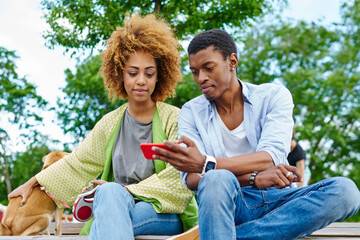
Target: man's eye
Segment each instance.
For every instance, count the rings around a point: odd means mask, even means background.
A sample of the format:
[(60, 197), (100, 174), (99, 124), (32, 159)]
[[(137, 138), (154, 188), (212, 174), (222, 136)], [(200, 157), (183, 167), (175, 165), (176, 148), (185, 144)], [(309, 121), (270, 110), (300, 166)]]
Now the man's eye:
[(192, 72), (192, 74), (198, 74), (198, 71), (196, 70), (191, 70)]
[(214, 67), (206, 67), (207, 72), (208, 71), (212, 71)]

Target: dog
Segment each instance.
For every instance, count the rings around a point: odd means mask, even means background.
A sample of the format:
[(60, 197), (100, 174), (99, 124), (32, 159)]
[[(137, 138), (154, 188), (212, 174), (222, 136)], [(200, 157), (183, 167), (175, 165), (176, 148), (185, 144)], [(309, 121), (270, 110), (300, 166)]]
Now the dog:
[[(21, 207), (22, 196), (11, 199), (3, 217), (2, 222), (0, 225), (0, 235), (7, 236), (21, 236), (36, 235), (44, 231), (48, 235), (50, 234), (48, 228), (52, 218), (52, 213), (55, 213), (56, 231), (56, 235), (61, 235), (61, 222), (63, 210), (58, 208), (53, 200), (38, 186), (33, 188), (33, 190), (26, 203)], [(43, 157), (42, 161), (44, 164), (42, 170), (46, 169), (49, 166), (69, 154), (69, 153), (58, 151), (54, 151)]]
[(0, 222), (1, 222), (3, 215), (5, 212), (7, 207), (1, 204), (0, 205)]

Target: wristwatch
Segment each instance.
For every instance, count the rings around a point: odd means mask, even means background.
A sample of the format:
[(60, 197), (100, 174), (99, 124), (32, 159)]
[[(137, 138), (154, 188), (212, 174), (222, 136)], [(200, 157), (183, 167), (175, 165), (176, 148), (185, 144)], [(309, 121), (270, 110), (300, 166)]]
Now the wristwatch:
[(206, 159), (204, 164), (202, 172), (199, 174), (201, 177), (205, 175), (205, 173), (211, 170), (214, 170), (216, 167), (216, 159), (214, 157), (207, 155), (206, 154)]

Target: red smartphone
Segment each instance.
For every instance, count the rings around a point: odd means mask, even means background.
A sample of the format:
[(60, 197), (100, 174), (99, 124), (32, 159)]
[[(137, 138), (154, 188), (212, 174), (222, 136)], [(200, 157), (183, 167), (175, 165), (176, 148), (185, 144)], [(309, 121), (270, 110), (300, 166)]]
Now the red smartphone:
[(140, 146), (145, 157), (147, 159), (153, 160), (152, 154), (153, 155), (160, 155), (160, 154), (156, 152), (151, 150), (152, 147), (159, 147), (170, 151), (174, 151), (172, 149), (168, 148), (165, 144), (161, 143), (141, 143)]

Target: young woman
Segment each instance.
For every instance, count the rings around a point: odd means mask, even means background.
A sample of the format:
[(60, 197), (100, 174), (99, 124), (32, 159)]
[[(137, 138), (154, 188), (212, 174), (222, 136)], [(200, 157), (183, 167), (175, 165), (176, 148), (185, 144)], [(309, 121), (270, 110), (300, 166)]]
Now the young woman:
[[(180, 57), (178, 50), (178, 43), (168, 25), (151, 14), (145, 17), (135, 15), (125, 21), (125, 26), (117, 28), (113, 33), (107, 43), (107, 49), (102, 53), (103, 63), (101, 71), (110, 97), (128, 99), (128, 103), (109, 113), (102, 118), (82, 143), (69, 155), (40, 173), (9, 195), (11, 197), (22, 195), (25, 200), (34, 186), (39, 184), (55, 197), (58, 205), (67, 204), (71, 206), (83, 187), (101, 175), (101, 181), (93, 181), (101, 186), (96, 190), (93, 206), (94, 216), (89, 239), (134, 239), (134, 235), (146, 234), (163, 235), (179, 234), (197, 224), (197, 208), (192, 193), (181, 181), (179, 172), (169, 164), (159, 160), (150, 161), (145, 159), (140, 148), (140, 143), (161, 143), (165, 140), (174, 141), (178, 138), (177, 131), (177, 120), (180, 109), (161, 102), (173, 94), (177, 82), (181, 80)], [(82, 233), (87, 235), (91, 224), (85, 226)]]

